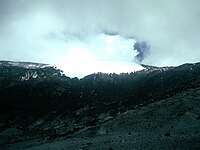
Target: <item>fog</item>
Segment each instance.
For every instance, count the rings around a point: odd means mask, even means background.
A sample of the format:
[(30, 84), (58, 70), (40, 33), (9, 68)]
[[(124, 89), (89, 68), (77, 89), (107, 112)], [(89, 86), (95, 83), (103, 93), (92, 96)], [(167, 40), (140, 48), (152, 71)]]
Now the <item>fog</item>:
[(83, 76), (90, 73), (102, 71), (105, 72), (128, 72), (140, 69), (137, 59), (138, 51), (134, 51), (134, 44), (137, 42), (147, 44), (149, 48), (147, 53), (143, 51), (145, 53), (139, 62), (150, 65), (163, 66), (179, 65), (188, 62), (195, 62), (200, 61), (200, 22), (199, 18), (200, 12), (199, 5), (199, 0), (171, 0), (167, 1), (153, 0), (103, 0), (99, 1), (95, 0), (74, 0), (72, 1), (66, 0), (0, 0), (0, 60), (30, 61), (54, 64), (64, 70), (67, 76)]

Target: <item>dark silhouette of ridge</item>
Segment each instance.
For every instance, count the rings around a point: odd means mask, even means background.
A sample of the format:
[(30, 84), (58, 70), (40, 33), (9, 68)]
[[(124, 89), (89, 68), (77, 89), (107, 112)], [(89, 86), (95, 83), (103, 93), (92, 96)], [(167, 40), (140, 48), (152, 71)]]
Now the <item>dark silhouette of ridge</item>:
[[(105, 121), (97, 117), (105, 114), (110, 116), (106, 118), (115, 118), (117, 115), (127, 111), (136, 109), (174, 96), (185, 91), (200, 88), (200, 63), (190, 64), (186, 64), (176, 67), (155, 67), (142, 64), (145, 69), (137, 72), (117, 74), (108, 74), (102, 73), (92, 74), (80, 79), (66, 77), (62, 72), (54, 66), (44, 64), (25, 62), (18, 62), (0, 61), (0, 133), (13, 127), (23, 133), (20, 138), (9, 140), (5, 136), (0, 144), (1, 145), (19, 141), (20, 140), (27, 140), (39, 137), (53, 136), (60, 137), (68, 137), (78, 132), (87, 127), (96, 126)], [(58, 118), (62, 118), (62, 123), (61, 124)], [(43, 120), (42, 122), (38, 122), (39, 118)], [(55, 127), (59, 125), (60, 126), (59, 130)]]

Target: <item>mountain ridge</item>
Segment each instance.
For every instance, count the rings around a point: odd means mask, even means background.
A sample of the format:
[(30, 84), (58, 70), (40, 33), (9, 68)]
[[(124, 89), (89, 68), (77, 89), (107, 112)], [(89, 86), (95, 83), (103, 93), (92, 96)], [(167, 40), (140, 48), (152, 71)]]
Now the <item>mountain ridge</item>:
[[(98, 73), (89, 75), (81, 79), (75, 78), (70, 78), (63, 75), (61, 71), (53, 66), (30, 68), (23, 67), (22, 65), (0, 65), (0, 145), (4, 146), (21, 141), (29, 141), (35, 139), (49, 139), (46, 141), (58, 140), (63, 138), (67, 138), (79, 136), (92, 136), (93, 131), (107, 134), (104, 130), (100, 131), (100, 128), (109, 121), (115, 120), (119, 116), (133, 110), (137, 111), (146, 109), (148, 106), (156, 104), (165, 99), (176, 98), (176, 94), (186, 93), (190, 90), (198, 90), (200, 86), (200, 62), (193, 64), (186, 64), (176, 67), (163, 68), (161, 67), (151, 67), (137, 72), (117, 74), (110, 74)], [(11, 130), (16, 131), (16, 136), (10, 136), (7, 132)], [(199, 107), (191, 104), (196, 110)], [(164, 107), (164, 103), (158, 107)], [(27, 78), (22, 80), (22, 76)]]

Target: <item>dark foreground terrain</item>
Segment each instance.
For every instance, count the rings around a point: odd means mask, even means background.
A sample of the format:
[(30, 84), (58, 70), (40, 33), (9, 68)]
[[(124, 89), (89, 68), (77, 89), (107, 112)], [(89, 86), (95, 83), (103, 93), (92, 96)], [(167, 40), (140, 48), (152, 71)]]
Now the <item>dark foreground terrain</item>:
[(176, 67), (166, 67), (162, 68), (143, 65), (145, 69), (134, 73), (125, 74), (106, 74), (100, 73), (89, 75), (82, 79), (74, 78), (69, 78), (62, 74), (62, 71), (46, 64), (41, 64), (25, 62), (16, 62), (0, 61), (0, 149), (99, 149), (175, 149), (200, 149), (200, 63), (192, 64), (186, 64)]

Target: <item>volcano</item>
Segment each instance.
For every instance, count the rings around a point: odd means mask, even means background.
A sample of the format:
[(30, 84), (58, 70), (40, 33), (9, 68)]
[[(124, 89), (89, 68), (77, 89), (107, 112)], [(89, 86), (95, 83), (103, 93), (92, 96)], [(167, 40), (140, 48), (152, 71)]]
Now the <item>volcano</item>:
[(86, 76), (80, 79), (67, 77), (62, 71), (51, 65), (38, 63), (26, 62), (0, 61), (0, 149), (199, 149), (200, 147), (200, 95), (200, 63), (186, 64), (175, 67), (160, 67), (150, 66), (142, 64), (143, 70), (130, 73), (115, 74), (97, 73)]

